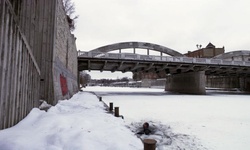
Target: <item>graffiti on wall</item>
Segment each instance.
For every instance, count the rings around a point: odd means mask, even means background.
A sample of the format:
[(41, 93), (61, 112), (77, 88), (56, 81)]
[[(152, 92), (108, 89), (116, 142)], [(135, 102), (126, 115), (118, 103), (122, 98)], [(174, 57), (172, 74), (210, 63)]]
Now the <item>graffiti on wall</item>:
[(65, 96), (68, 92), (67, 82), (66, 77), (64, 77), (61, 73), (60, 75), (60, 81), (62, 93), (63, 96)]

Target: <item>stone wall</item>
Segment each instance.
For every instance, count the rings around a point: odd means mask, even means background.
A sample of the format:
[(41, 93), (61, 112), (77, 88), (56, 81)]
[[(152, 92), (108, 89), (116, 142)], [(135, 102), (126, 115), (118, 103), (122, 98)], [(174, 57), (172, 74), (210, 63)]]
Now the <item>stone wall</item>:
[(61, 0), (57, 0), (56, 21), (56, 27), (54, 53), (54, 62), (53, 60), (54, 65), (53, 76), (54, 82), (55, 100), (63, 99), (67, 99), (69, 98), (78, 91), (77, 76), (78, 71), (77, 70), (77, 51), (75, 41), (76, 38), (74, 36), (70, 31), (69, 26), (67, 19), (67, 17), (63, 8), (63, 4)]

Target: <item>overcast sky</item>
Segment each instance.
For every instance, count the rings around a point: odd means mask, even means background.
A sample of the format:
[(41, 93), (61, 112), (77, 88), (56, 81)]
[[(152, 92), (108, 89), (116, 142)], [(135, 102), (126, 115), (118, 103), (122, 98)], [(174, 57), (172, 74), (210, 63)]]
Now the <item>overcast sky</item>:
[(190, 51), (196, 50), (196, 44), (200, 44), (204, 47), (210, 42), (214, 44), (217, 47), (224, 47), (226, 52), (237, 50), (250, 50), (250, 0), (164, 0), (71, 0), (75, 3), (76, 9), (76, 14), (80, 16), (77, 21), (77, 26), (74, 33), (77, 39), (77, 50), (89, 51), (98, 47), (114, 43), (131, 41), (148, 42), (153, 43), (168, 47), (183, 53)]

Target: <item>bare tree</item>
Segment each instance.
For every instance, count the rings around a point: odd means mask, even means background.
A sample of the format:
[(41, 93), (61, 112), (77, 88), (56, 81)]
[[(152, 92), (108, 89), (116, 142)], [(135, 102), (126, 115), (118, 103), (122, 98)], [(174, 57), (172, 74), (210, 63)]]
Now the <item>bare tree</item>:
[(63, 0), (63, 4), (65, 12), (67, 16), (67, 20), (69, 24), (70, 30), (73, 31), (75, 30), (76, 24), (76, 19), (80, 16), (76, 15), (75, 14), (75, 6), (74, 2), (71, 1), (73, 0)]
[(84, 87), (86, 87), (87, 83), (89, 83), (91, 80), (91, 76), (84, 71), (82, 71), (81, 73), (80, 71), (79, 78), (80, 82), (79, 80), (81, 87), (81, 88)]

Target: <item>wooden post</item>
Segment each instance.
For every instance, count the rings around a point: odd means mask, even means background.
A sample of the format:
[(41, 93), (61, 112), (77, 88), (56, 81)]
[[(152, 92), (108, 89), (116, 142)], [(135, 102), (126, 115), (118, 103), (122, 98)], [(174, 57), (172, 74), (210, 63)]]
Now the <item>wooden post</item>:
[(110, 102), (109, 105), (109, 111), (113, 111), (113, 102)]
[(145, 139), (143, 140), (144, 146), (144, 150), (155, 150), (156, 148), (156, 143), (157, 141), (153, 139)]
[(115, 107), (115, 117), (119, 117), (119, 107)]

